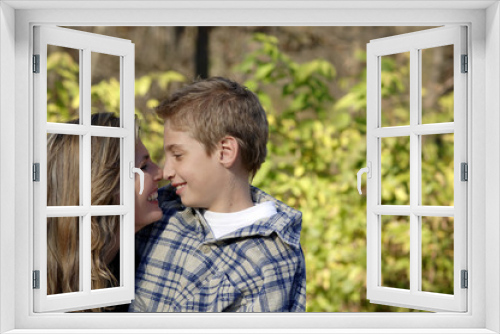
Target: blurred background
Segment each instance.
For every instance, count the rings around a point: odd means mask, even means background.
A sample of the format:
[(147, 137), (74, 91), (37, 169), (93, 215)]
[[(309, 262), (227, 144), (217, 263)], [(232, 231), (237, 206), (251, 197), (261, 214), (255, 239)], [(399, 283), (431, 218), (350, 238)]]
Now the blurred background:
[[(141, 121), (141, 138), (156, 163), (162, 166), (163, 125), (154, 113), (154, 107), (174, 90), (198, 77), (219, 76), (229, 77), (244, 84), (258, 95), (267, 113), (270, 125), (270, 140), (268, 146), (269, 157), (255, 177), (253, 184), (303, 213), (303, 227), (301, 241), (306, 260), (307, 276), (307, 312), (411, 312), (415, 310), (372, 304), (366, 298), (366, 197), (358, 193), (356, 187), (356, 172), (366, 166), (366, 45), (370, 40), (428, 29), (432, 27), (294, 27), (66, 27), (74, 29), (131, 40), (135, 45), (135, 114)], [(422, 217), (422, 290), (426, 291), (453, 294), (453, 219), (444, 217)], [(442, 47), (422, 51), (422, 123), (453, 122), (453, 47)], [(78, 117), (79, 104), (79, 50), (50, 46), (48, 50), (48, 97), (47, 120), (51, 122), (64, 122)], [(453, 134), (422, 136), (422, 205), (453, 206)], [(409, 125), (409, 53), (381, 57), (382, 126)], [(382, 286), (409, 289), (409, 218), (383, 216), (381, 220), (382, 238)], [(409, 136), (381, 139), (382, 204), (409, 205)], [(120, 104), (120, 58), (92, 52), (92, 112), (113, 112), (119, 116)]]

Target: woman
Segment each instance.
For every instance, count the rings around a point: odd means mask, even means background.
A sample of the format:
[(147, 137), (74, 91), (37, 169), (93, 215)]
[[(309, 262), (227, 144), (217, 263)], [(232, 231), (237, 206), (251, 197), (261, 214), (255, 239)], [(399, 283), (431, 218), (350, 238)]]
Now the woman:
[[(48, 253), (47, 258), (48, 273), (47, 294), (55, 294), (79, 291), (79, 217), (58, 217), (48, 219), (47, 228)], [(47, 193), (47, 205), (67, 206), (80, 205), (78, 181), (79, 177), (79, 136), (49, 134), (47, 141), (47, 172), (48, 176)], [(120, 205), (120, 138), (91, 137), (91, 205)], [(120, 216), (93, 216), (91, 222), (91, 285), (93, 290), (117, 286), (119, 282), (110, 265), (119, 250), (119, 238)], [(145, 226), (160, 219), (163, 215), (157, 200), (158, 183), (162, 177), (161, 171), (156, 164), (151, 161), (147, 150), (138, 136), (138, 127), (136, 125), (135, 167), (144, 171), (144, 192), (139, 196), (139, 176), (135, 182), (135, 228), (136, 232)], [(110, 113), (92, 114), (91, 125), (120, 127), (119, 119)], [(78, 119), (68, 123), (79, 124)]]

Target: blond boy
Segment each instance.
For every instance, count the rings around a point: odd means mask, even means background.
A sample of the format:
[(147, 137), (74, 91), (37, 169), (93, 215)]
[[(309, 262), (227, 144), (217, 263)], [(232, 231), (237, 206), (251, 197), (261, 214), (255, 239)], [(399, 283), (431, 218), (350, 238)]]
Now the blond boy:
[(268, 125), (265, 113), (256, 95), (244, 87), (228, 79), (216, 77), (192, 83), (176, 92), (157, 108), (157, 114), (165, 120), (164, 137), (165, 163), (163, 173), (164, 178), (170, 181), (170, 185), (160, 190), (159, 201), (164, 213), (164, 218), (137, 236), (137, 250), (141, 259), (136, 276), (136, 296), (128, 311), (139, 312), (285, 312), (305, 310), (305, 263), (300, 243), (301, 213), (287, 206), (249, 183), (264, 161), (267, 153)]

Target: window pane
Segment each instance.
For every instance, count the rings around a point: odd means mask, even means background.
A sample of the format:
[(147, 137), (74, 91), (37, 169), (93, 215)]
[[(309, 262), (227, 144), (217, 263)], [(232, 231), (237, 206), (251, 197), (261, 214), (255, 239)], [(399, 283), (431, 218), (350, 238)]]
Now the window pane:
[(381, 286), (404, 289), (410, 289), (410, 223), (408, 216), (381, 216), (381, 234), (382, 238), (381, 251)]
[(454, 122), (454, 58), (453, 45), (445, 46), (421, 50), (421, 69), (422, 77), (421, 81), (422, 107), (422, 124), (448, 122)]
[(450, 294), (454, 293), (454, 217), (421, 217), (422, 235), (421, 233), (422, 247), (422, 291)]
[(410, 91), (409, 87), (410, 71), (410, 52), (402, 53), (384, 56), (381, 57), (381, 91), (381, 127), (396, 126), (410, 125), (410, 113), (409, 109), (410, 101)]
[(79, 259), (80, 253), (80, 227), (81, 217), (56, 217), (47, 219), (47, 294), (49, 295), (81, 291), (80, 281), (80, 263)]
[[(101, 137), (94, 136), (91, 140), (91, 191), (91, 205), (120, 205), (120, 142), (121, 138)], [(110, 124), (108, 121), (102, 124)]]
[[(120, 57), (96, 52), (91, 52), (91, 66), (92, 70), (91, 81), (92, 86), (91, 91), (91, 107), (92, 113), (110, 112), (119, 118), (120, 114)], [(114, 123), (103, 125), (106, 126), (119, 126)], [(100, 71), (99, 68), (105, 68), (107, 71)]]
[(109, 215), (111, 216), (93, 216), (91, 224), (91, 253), (92, 290), (103, 289), (113, 287), (120, 286), (119, 277), (120, 279), (120, 257), (118, 251), (120, 243), (120, 226), (121, 216)]
[(52, 134), (47, 134), (47, 206), (76, 206), (81, 205), (80, 196), (80, 137), (76, 135)]
[(381, 138), (381, 197), (381, 201), (382, 205), (409, 205), (410, 173), (409, 165), (410, 143), (410, 137), (392, 137), (388, 138)]
[(80, 83), (79, 76), (80, 68), (79, 64), (80, 50), (56, 46), (47, 45), (47, 122), (51, 122), (64, 123), (79, 118), (80, 96)]
[(422, 158), (421, 162), (422, 166), (422, 205), (454, 206), (454, 134), (444, 134), (442, 135), (429, 135), (421, 136), (422, 152)]

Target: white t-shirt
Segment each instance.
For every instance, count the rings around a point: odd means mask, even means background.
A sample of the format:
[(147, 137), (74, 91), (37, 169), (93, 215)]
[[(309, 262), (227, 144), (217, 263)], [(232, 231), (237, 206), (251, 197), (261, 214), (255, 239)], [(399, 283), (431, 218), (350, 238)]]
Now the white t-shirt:
[(274, 202), (270, 201), (265, 201), (267, 202), (260, 203), (254, 206), (238, 212), (228, 213), (219, 213), (217, 212), (205, 211), (204, 216), (212, 231), (214, 236), (216, 239), (244, 227), (251, 225), (256, 221), (260, 219), (270, 217), (278, 212), (277, 211)]

